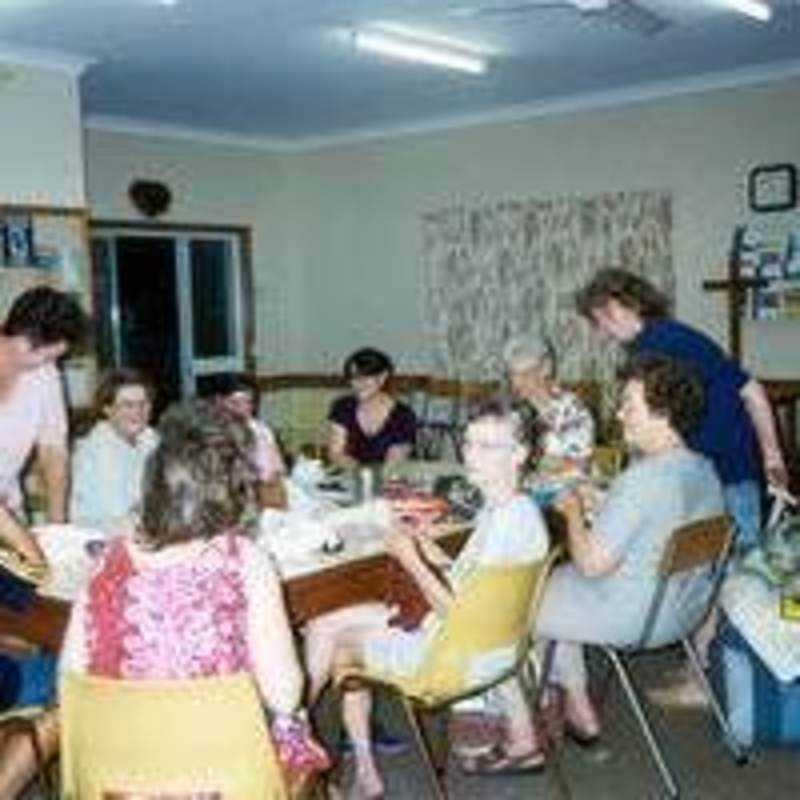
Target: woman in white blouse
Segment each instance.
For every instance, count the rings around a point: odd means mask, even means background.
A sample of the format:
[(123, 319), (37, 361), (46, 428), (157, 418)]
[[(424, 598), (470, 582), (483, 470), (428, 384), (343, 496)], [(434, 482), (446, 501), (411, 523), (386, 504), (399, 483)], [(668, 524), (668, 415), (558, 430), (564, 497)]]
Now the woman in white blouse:
[(75, 524), (100, 529), (111, 535), (137, 507), (141, 500), (143, 472), (147, 459), (158, 443), (158, 435), (149, 425), (152, 406), (152, 389), (147, 379), (137, 370), (124, 368), (110, 371), (102, 377), (95, 394), (94, 408), (98, 421), (86, 436), (78, 440), (72, 459), (72, 486), (70, 506), (70, 520)]

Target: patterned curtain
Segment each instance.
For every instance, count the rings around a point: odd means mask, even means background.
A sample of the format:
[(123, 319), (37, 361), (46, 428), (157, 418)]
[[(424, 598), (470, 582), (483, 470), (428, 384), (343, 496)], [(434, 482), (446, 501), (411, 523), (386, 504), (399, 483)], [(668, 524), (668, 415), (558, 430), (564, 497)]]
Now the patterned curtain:
[(609, 385), (616, 366), (617, 348), (605, 346), (590, 335), (589, 326), (575, 314), (574, 293), (602, 268), (615, 265), (643, 275), (674, 298), (674, 276), (671, 249), (671, 196), (665, 192), (639, 191), (604, 194), (588, 198), (570, 196), (547, 200), (537, 199), (480, 200), (456, 203), (422, 215), (423, 316), (429, 329), (433, 363), (438, 372), (458, 378), (486, 379), (500, 376), (502, 347), (510, 337), (540, 330), (554, 340), (560, 376), (566, 380), (591, 379)]

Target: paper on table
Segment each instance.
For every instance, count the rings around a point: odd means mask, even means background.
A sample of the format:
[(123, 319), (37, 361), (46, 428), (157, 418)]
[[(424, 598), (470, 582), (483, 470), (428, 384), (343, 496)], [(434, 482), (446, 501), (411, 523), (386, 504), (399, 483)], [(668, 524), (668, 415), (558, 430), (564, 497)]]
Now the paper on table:
[(39, 593), (45, 595), (71, 601), (75, 599), (88, 581), (94, 561), (86, 547), (89, 542), (102, 540), (106, 538), (102, 531), (65, 524), (51, 524), (34, 527), (32, 530), (47, 559), (50, 569), (49, 576), (39, 588)]

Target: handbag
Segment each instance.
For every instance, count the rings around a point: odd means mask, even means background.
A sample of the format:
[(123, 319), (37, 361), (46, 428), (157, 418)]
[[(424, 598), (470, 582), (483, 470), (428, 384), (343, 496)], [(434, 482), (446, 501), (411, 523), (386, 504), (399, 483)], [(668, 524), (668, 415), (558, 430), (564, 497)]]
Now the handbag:
[(320, 775), (332, 767), (332, 761), (323, 747), (314, 737), (304, 712), (291, 715), (279, 715), (273, 721), (271, 727), (272, 736), (284, 777), (289, 797), (293, 800), (302, 800), (310, 796)]

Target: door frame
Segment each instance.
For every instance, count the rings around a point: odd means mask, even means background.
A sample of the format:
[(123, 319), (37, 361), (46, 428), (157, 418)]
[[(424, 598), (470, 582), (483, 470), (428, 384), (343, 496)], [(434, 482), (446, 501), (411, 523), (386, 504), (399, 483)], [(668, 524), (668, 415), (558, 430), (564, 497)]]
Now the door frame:
[[(144, 222), (135, 222), (128, 220), (100, 219), (90, 219), (88, 232), (90, 243), (96, 234), (101, 235), (120, 230), (132, 237), (140, 236), (147, 237), (167, 236), (171, 234), (190, 236), (194, 234), (207, 236), (217, 234), (237, 237), (241, 243), (238, 288), (241, 313), (241, 328), (244, 368), (247, 372), (254, 372), (256, 365), (255, 348), (256, 332), (255, 328), (256, 320), (252, 258), (252, 228), (248, 226), (210, 224), (191, 224)], [(176, 279), (179, 292), (182, 286), (180, 262), (176, 262), (177, 270)], [(185, 329), (185, 319), (180, 319), (182, 341), (187, 333)], [(92, 268), (91, 283), (91, 293), (95, 296), (95, 276)], [(184, 376), (180, 382), (184, 385)], [(183, 280), (185, 284), (185, 268)]]

